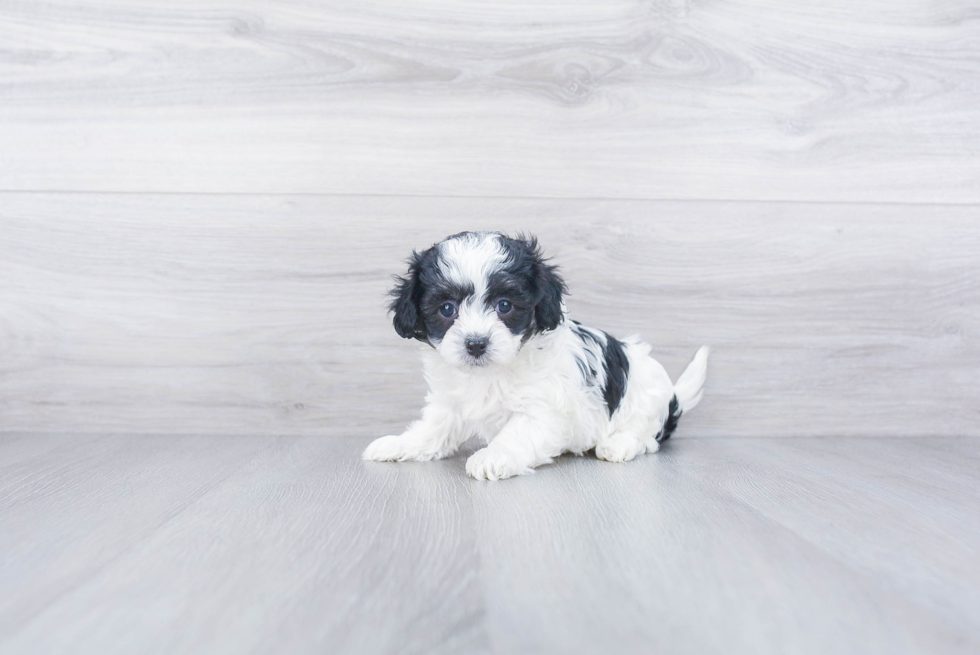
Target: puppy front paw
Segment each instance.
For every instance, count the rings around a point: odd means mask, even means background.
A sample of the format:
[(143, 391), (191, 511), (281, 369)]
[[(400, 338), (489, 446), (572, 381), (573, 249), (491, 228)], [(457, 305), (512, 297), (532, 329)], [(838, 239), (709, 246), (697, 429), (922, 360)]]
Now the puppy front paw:
[(362, 458), (366, 460), (379, 461), (405, 461), (411, 459), (415, 459), (409, 451), (407, 440), (399, 435), (389, 435), (377, 439), (370, 443), (363, 453)]
[(466, 472), (475, 479), (498, 480), (533, 472), (534, 470), (510, 454), (502, 451), (495, 451), (487, 447), (478, 451), (469, 457), (466, 463)]
[(363, 459), (377, 461), (425, 461), (444, 458), (453, 451), (439, 442), (435, 442), (422, 438), (416, 433), (409, 432), (401, 435), (391, 435), (382, 437), (375, 440), (366, 448), (362, 455)]

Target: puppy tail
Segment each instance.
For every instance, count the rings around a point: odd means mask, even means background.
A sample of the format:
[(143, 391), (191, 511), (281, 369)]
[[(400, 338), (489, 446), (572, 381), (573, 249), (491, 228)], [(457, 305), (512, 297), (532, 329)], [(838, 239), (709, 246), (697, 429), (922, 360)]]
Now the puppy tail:
[(706, 376), (707, 361), (709, 353), (709, 346), (702, 346), (697, 352), (691, 362), (678, 379), (674, 386), (674, 391), (680, 413), (685, 413), (693, 409), (701, 400), (703, 393), (703, 387)]
[(703, 395), (703, 387), (706, 376), (707, 361), (709, 352), (708, 346), (702, 346), (695, 355), (692, 361), (678, 379), (674, 386), (674, 395), (669, 405), (669, 411), (661, 432), (657, 438), (658, 442), (668, 439), (675, 429), (681, 415), (693, 409), (700, 401)]

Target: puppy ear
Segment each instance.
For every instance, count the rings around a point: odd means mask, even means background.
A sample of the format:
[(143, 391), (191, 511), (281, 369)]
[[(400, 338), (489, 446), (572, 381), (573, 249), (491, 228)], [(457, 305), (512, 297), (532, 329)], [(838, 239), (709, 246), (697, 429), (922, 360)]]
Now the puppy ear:
[(402, 338), (415, 338), (421, 341), (427, 340), (428, 336), (421, 313), (420, 306), (422, 291), (420, 276), (422, 264), (429, 251), (421, 253), (413, 251), (406, 277), (395, 276), (396, 284), (388, 293), (393, 298), (389, 305), (389, 310), (394, 313), (393, 324), (396, 331)]
[(532, 265), (535, 271), (534, 276), (537, 298), (535, 309), (535, 320), (538, 328), (545, 331), (555, 329), (563, 321), (563, 310), (562, 306), (563, 296), (567, 291), (566, 285), (557, 272), (558, 266), (549, 265), (541, 252), (539, 245), (534, 237), (524, 239), (530, 253)]

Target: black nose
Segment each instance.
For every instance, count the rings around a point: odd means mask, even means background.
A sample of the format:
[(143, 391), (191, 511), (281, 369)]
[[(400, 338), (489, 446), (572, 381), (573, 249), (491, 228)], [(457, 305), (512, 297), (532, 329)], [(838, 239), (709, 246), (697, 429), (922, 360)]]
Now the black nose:
[(485, 353), (488, 342), (487, 338), (470, 338), (465, 340), (466, 351), (475, 358), (479, 358)]

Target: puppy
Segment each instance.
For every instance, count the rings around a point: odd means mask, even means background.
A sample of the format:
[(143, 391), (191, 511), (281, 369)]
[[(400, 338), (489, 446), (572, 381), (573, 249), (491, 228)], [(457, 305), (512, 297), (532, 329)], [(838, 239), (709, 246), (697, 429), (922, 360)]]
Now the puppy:
[(424, 370), (429, 389), (421, 419), (411, 424), (403, 434), (382, 437), (372, 442), (363, 453), (364, 459), (379, 461), (433, 460), (450, 456), (473, 435), (489, 445), (468, 458), (465, 471), (474, 478), (496, 480), (528, 473), (565, 452), (580, 454), (594, 448), (598, 459), (624, 463), (643, 453), (655, 453), (676, 427), (679, 417), (699, 404), (705, 377), (708, 349), (703, 346), (674, 385), (661, 364), (649, 356), (650, 346), (633, 336), (620, 341), (601, 331), (568, 319), (562, 298), (567, 289), (555, 266), (547, 264), (534, 238), (512, 238), (493, 232), (465, 232), (450, 237), (411, 258), (407, 276), (397, 278), (390, 307), (396, 332), (402, 337), (416, 339), (432, 347), (424, 355)]

